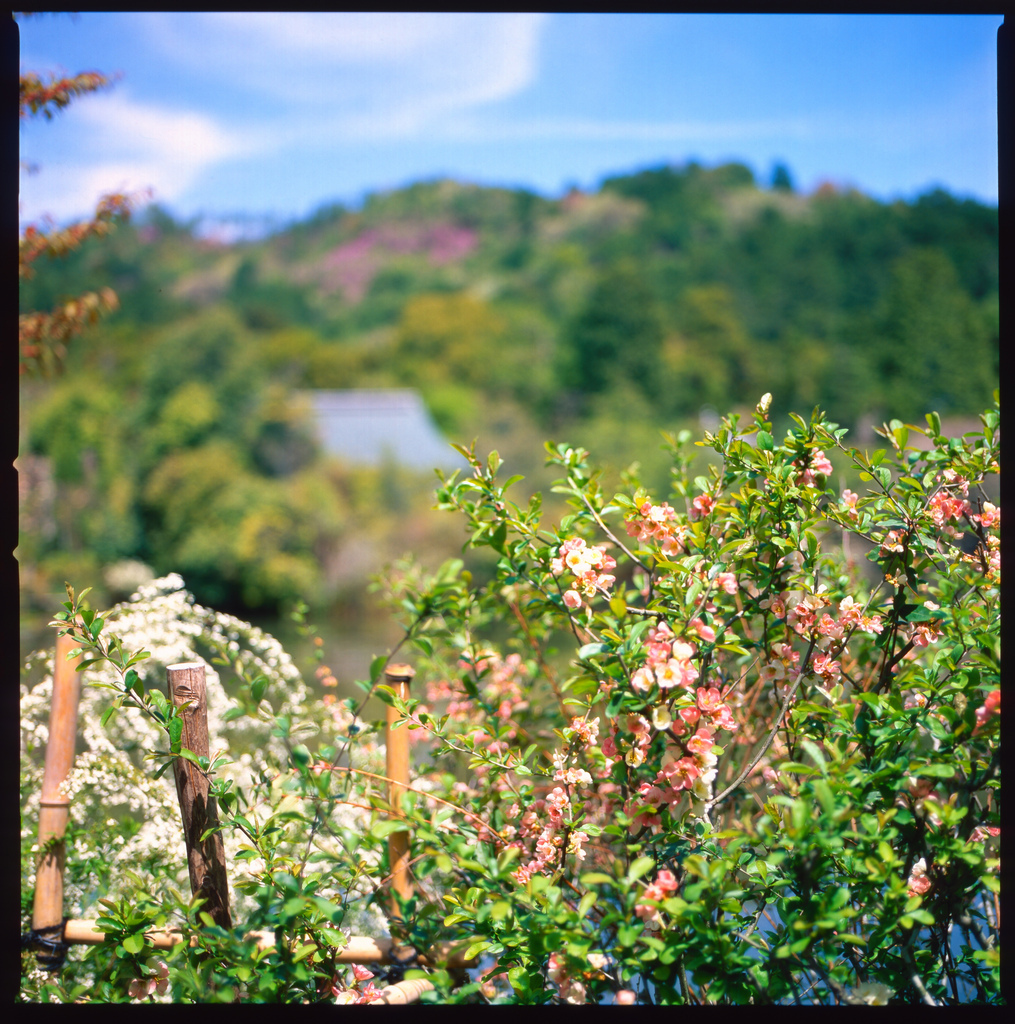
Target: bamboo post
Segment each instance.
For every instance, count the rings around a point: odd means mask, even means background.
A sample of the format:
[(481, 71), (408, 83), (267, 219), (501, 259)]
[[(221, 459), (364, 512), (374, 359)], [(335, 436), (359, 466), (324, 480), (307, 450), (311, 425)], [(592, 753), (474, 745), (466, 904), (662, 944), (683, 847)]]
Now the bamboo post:
[[(202, 910), (210, 914), (216, 924), (227, 929), (231, 928), (226, 867), (223, 841), (220, 833), (214, 833), (201, 843), (201, 837), (204, 832), (218, 823), (215, 806), (209, 801), (210, 781), (192, 761), (179, 757), (173, 764), (185, 835), (192, 892), (206, 900)], [(178, 707), (188, 702), (181, 715), (183, 726), (181, 745), (199, 756), (209, 757), (209, 744), (205, 666), (200, 661), (167, 666), (167, 674), (171, 701)]]
[[(401, 796), (409, 787), (409, 737), (407, 727), (394, 728), (400, 717), (398, 710), (389, 705), (387, 709), (386, 744), (386, 773), (389, 780), (389, 802), (395, 812), (399, 809)], [(414, 891), (409, 879), (409, 832), (399, 831), (391, 834), (388, 839), (388, 847), (393, 889), (403, 899), (409, 899)], [(385, 669), (385, 681), (403, 701), (409, 699), (409, 684), (415, 673), (413, 668), (406, 664), (393, 664)], [(397, 902), (392, 900), (394, 912), (398, 916)]]
[(50, 715), (40, 807), (38, 839), (40, 851), (37, 865), (32, 924), (33, 933), (45, 944), (37, 956), (40, 967), (58, 969), (64, 961), (60, 946), (63, 942), (63, 886), (65, 862), (65, 833), (69, 817), (70, 800), (61, 789), (70, 772), (74, 759), (81, 678), (76, 670), (81, 656), (69, 661), (66, 656), (77, 645), (70, 635), (57, 636)]

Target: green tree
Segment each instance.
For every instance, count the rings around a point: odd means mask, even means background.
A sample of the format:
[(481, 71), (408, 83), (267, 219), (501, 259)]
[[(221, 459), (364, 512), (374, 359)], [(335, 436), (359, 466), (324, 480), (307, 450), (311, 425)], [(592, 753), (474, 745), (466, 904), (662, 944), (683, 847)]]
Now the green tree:
[(762, 387), (768, 390), (781, 383), (779, 365), (759, 366), (754, 345), (738, 316), (734, 295), (726, 285), (714, 284), (689, 287), (682, 297), (679, 308), (680, 333), (667, 340), (665, 354), (667, 376), (666, 408), (672, 415), (695, 415), (703, 404), (718, 408), (731, 403), (742, 402)]
[(970, 413), (980, 406), (996, 385), (996, 357), (988, 325), (960, 283), (953, 264), (939, 248), (922, 248), (905, 255), (893, 265), (889, 288), (875, 318), (874, 329), (866, 348), (877, 382), (876, 403), (885, 414), (911, 420), (928, 401), (943, 414)]
[(790, 171), (786, 165), (782, 163), (777, 163), (774, 167), (772, 173), (771, 186), (775, 191), (794, 192), (794, 185)]
[(654, 397), (658, 394), (659, 364), (662, 349), (663, 331), (655, 295), (636, 268), (627, 263), (605, 269), (600, 273), (583, 308), (561, 333), (557, 359), (558, 380), (564, 389), (584, 396), (601, 394), (619, 379), (625, 379), (636, 385), (646, 397)]

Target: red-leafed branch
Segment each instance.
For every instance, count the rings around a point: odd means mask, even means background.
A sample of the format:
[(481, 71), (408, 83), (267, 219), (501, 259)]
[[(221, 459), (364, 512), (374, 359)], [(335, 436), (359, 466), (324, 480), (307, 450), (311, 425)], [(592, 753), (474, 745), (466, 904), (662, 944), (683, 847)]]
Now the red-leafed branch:
[(106, 235), (115, 227), (117, 222), (128, 218), (132, 209), (140, 199), (146, 197), (148, 193), (136, 193), (132, 195), (117, 193), (103, 196), (97, 207), (95, 216), (92, 220), (77, 223), (66, 228), (44, 233), (34, 226), (27, 227), (19, 240), (19, 277), (28, 279), (34, 274), (30, 265), (40, 256), (46, 254), (52, 258), (65, 256), (88, 238)]
[(52, 77), (47, 82), (33, 72), (20, 75), (20, 117), (43, 115), (50, 120), (55, 113), (68, 105), (73, 98), (108, 87), (112, 84), (112, 79), (97, 72), (85, 72), (71, 77), (60, 78)]
[(96, 322), (102, 314), (115, 311), (119, 304), (115, 292), (108, 287), (96, 292), (90, 292), (60, 305), (48, 313), (34, 312), (19, 315), (20, 373), (49, 371), (59, 364), (66, 352), (66, 342), (88, 325)]

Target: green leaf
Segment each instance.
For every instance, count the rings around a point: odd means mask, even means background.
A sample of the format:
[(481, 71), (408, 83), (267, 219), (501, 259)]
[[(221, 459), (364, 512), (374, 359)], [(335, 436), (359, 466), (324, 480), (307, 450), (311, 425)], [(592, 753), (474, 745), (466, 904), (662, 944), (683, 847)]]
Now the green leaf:
[(489, 947), (490, 943), (488, 940), (483, 939), (483, 940), (476, 941), (469, 945), (465, 952), (464, 959), (470, 960)]
[(259, 704), (263, 698), (269, 682), (268, 678), (264, 675), (260, 675), (251, 682), (251, 697), (255, 704)]
[(490, 541), (490, 545), (499, 553), (504, 554), (504, 546), (507, 534), (507, 524), (502, 522), (495, 531), (491, 534)]
[(772, 434), (766, 431), (760, 431), (757, 435), (757, 446), (760, 450), (767, 451), (773, 451), (774, 447), (774, 442)]
[(580, 876), (581, 885), (588, 886), (599, 884), (615, 884), (615, 879), (611, 876), (601, 872), (588, 872)]
[(918, 777), (945, 778), (952, 778), (955, 774), (955, 766), (951, 764), (946, 764), (938, 763), (936, 764), (927, 764), (910, 769), (910, 773)]
[(603, 653), (609, 650), (608, 645), (601, 643), (590, 643), (582, 646), (578, 652), (578, 658), (584, 660), (594, 655)]
[(812, 740), (803, 737), (800, 742), (803, 749), (807, 752), (818, 767), (823, 771), (826, 767), (826, 761), (822, 751)]
[(371, 683), (376, 683), (381, 676), (389, 658), (385, 655), (380, 655), (373, 658), (370, 665), (370, 677)]
[(381, 839), (386, 838), (396, 832), (404, 832), (408, 830), (404, 822), (381, 819), (371, 824), (369, 831), (374, 838)]
[(170, 748), (172, 753), (179, 753), (183, 729), (183, 719), (175, 717), (168, 722), (168, 730), (170, 741)]
[(124, 680), (125, 690), (129, 692), (133, 691), (139, 699), (143, 697), (144, 691), (144, 686), (137, 672), (133, 669), (128, 669), (125, 675)]
[(656, 861), (651, 857), (643, 856), (635, 860), (631, 865), (627, 875), (627, 881), (632, 882), (651, 870)]
[(144, 949), (145, 943), (145, 939), (143, 931), (126, 936), (123, 940), (121, 944), (128, 952), (135, 955), (139, 953)]

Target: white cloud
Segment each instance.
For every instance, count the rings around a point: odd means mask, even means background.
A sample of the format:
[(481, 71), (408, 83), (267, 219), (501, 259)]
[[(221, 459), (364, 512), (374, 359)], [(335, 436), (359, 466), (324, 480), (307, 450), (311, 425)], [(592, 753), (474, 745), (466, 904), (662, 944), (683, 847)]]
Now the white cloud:
[(362, 138), (402, 138), (433, 129), (445, 116), (510, 98), (534, 83), (538, 72), (538, 44), (548, 16), (530, 13), (232, 13), (140, 14), (151, 42), (174, 61), (217, 79), (223, 90), (239, 89), (262, 98), (264, 109), (287, 121), (289, 138), (321, 130), (322, 118), (327, 130), (351, 132)]
[(22, 180), (23, 219), (34, 220), (47, 213), (59, 222), (89, 215), (102, 195), (114, 191), (151, 191), (154, 201), (173, 202), (198, 180), (203, 171), (226, 159), (253, 154), (259, 147), (258, 141), (224, 129), (212, 118), (199, 112), (175, 110), (131, 99), (126, 89), (91, 97), (75, 106), (75, 120), (66, 123), (71, 145), (64, 145), (58, 159), (44, 161), (40, 174)]

